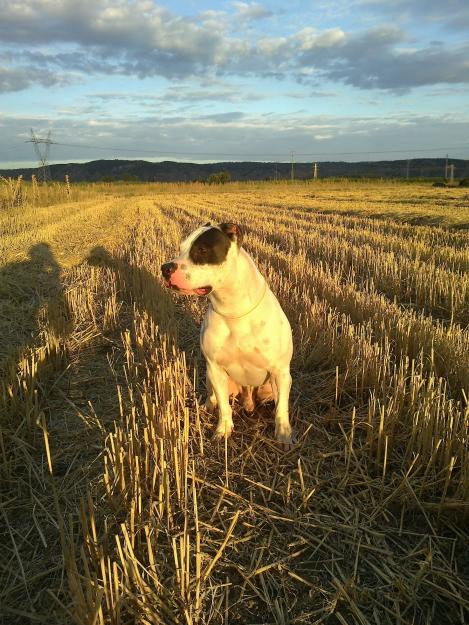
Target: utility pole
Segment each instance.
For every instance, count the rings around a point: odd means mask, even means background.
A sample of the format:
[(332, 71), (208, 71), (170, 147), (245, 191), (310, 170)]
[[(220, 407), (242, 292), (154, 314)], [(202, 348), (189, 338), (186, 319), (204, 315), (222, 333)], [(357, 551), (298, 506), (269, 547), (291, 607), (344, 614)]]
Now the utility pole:
[(450, 164), (449, 167), (449, 183), (452, 184), (454, 183), (454, 168), (455, 168), (454, 164)]
[[(40, 177), (44, 183), (51, 179), (49, 163), (48, 162), (50, 150), (50, 146), (54, 143), (51, 139), (51, 130), (49, 130), (46, 138), (37, 137), (31, 128), (31, 139), (26, 141), (32, 143), (38, 160), (38, 168), (42, 168), (42, 173)], [(43, 151), (40, 146), (44, 146)]]
[(295, 154), (294, 150), (290, 150), (291, 162), (291, 182), (295, 181), (294, 180), (294, 154)]

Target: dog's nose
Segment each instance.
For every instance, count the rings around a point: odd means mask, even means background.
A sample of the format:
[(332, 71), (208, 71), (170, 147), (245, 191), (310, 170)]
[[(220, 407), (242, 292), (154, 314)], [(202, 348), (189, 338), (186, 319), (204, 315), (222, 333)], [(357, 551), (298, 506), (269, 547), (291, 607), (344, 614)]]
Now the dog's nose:
[(164, 278), (169, 281), (172, 274), (176, 271), (177, 267), (177, 264), (173, 262), (168, 262), (170, 263), (166, 263), (161, 266), (161, 270)]

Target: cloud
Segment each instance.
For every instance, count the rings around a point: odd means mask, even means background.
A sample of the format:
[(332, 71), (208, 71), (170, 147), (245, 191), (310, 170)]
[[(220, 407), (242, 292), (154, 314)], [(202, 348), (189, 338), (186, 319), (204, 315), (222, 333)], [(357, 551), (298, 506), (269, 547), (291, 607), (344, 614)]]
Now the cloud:
[(317, 68), (328, 80), (342, 82), (363, 89), (379, 89), (405, 92), (412, 88), (425, 85), (465, 83), (469, 83), (469, 43), (443, 48), (439, 45), (416, 48), (406, 48), (402, 46), (408, 42), (408, 35), (396, 26), (378, 26), (359, 33), (336, 38), (337, 45), (321, 50), (321, 46), (304, 50), (298, 58), (299, 66)]
[(343, 43), (346, 38), (346, 36), (343, 30), (339, 28), (328, 29), (319, 33), (313, 28), (307, 27), (299, 31), (294, 38), (299, 44), (299, 51), (308, 51), (315, 50), (318, 48), (331, 48)]
[[(407, 113), (393, 114), (384, 118), (377, 115), (343, 116), (296, 114), (248, 114), (232, 111), (222, 115), (166, 116), (157, 114), (132, 118), (101, 115), (82, 120), (65, 116), (59, 119), (0, 115), (2, 127), (2, 141), (0, 145), (0, 162), (9, 160), (12, 146), (17, 144), (15, 160), (33, 160), (32, 147), (21, 140), (29, 137), (29, 128), (34, 127), (40, 137), (52, 129), (52, 139), (59, 143), (52, 146), (51, 158), (61, 163), (78, 159), (155, 157), (194, 160), (245, 160), (289, 160), (289, 148), (294, 147), (298, 160), (365, 160), (381, 149), (396, 149), (395, 153), (382, 158), (399, 158), (440, 155), (434, 148), (462, 144), (461, 137), (467, 136), (469, 129), (469, 115), (422, 115)], [(65, 147), (61, 143), (80, 144), (95, 146), (99, 149)], [(450, 151), (452, 156), (467, 157), (467, 146), (465, 152)], [(413, 152), (413, 148), (427, 148), (429, 152)], [(366, 154), (347, 155), (358, 150)], [(356, 136), (360, 136), (360, 148), (356, 142)]]
[(13, 92), (24, 90), (33, 85), (38, 84), (44, 87), (50, 87), (59, 84), (61, 85), (69, 83), (69, 78), (50, 71), (43, 71), (38, 73), (36, 68), (25, 67), (13, 68), (4, 68), (0, 67), (0, 93)]
[(162, 75), (194, 72), (198, 64), (206, 65), (216, 63), (225, 53), (223, 33), (200, 22), (175, 15), (168, 10), (156, 5), (150, 0), (98, 0), (77, 3), (65, 0), (29, 0), (29, 2), (0, 0), (0, 41), (16, 45), (67, 44), (77, 45), (90, 52), (81, 54), (81, 59), (94, 57), (123, 69), (127, 67), (135, 72), (150, 73), (153, 65), (153, 73)]
[(305, 100), (305, 98), (309, 98), (313, 99), (318, 98), (325, 98), (338, 97), (339, 94), (335, 92), (315, 90), (313, 90), (306, 93), (302, 92), (290, 92), (285, 94), (287, 97), (295, 99)]
[(458, 31), (466, 31), (469, 27), (469, 5), (467, 0), (447, 0), (445, 3), (440, 0), (394, 0), (390, 2), (387, 0), (359, 0), (358, 6), (367, 9), (374, 9), (376, 13), (394, 16), (400, 20), (413, 20), (417, 19), (421, 22), (440, 24), (446, 27)]
[[(317, 89), (324, 80), (348, 84), (361, 89), (382, 89), (401, 93), (412, 88), (427, 85), (469, 83), (469, 42), (453, 46), (441, 44), (418, 46), (401, 27), (382, 25), (356, 32), (349, 32), (339, 27), (319, 30), (307, 25), (287, 36), (263, 37), (247, 28), (242, 36), (230, 35), (230, 21), (234, 17), (225, 12), (207, 11), (192, 17), (181, 17), (149, 0), (84, 0), (78, 3), (67, 0), (0, 0), (0, 39), (9, 44), (16, 69), (7, 70), (15, 73), (2, 78), (3, 89), (24, 89), (36, 82), (47, 86), (62, 81), (66, 71), (87, 75), (123, 75), (144, 78), (159, 76), (174, 81), (196, 76), (198, 80), (209, 77), (232, 76), (290, 79)], [(235, 2), (234, 7), (239, 20), (252, 21), (272, 14), (259, 3)], [(367, 0), (369, 6), (388, 7), (377, 0)], [(461, 0), (449, 0), (454, 3), (464, 12)], [(428, 0), (436, 12), (436, 0)], [(39, 76), (34, 79), (34, 69)]]
[(146, 108), (153, 108), (157, 107), (161, 110), (185, 107), (191, 109), (194, 104), (204, 102), (241, 103), (264, 100), (269, 96), (252, 90), (252, 87), (242, 85), (235, 88), (232, 85), (221, 83), (216, 86), (208, 85), (203, 88), (194, 88), (182, 83), (163, 89), (156, 93), (112, 92), (94, 93), (87, 95), (93, 102), (114, 103), (123, 102)]
[(328, 63), (325, 69), (325, 74), (331, 81), (340, 81), (362, 89), (383, 89), (398, 92), (404, 92), (416, 87), (444, 83), (448, 84), (469, 83), (469, 44), (445, 50), (433, 47), (406, 51), (401, 51), (384, 46), (370, 47), (366, 53), (366, 46), (361, 51), (354, 44), (345, 47), (340, 58), (341, 63)]
[(218, 125), (221, 124), (228, 124), (239, 121), (246, 117), (245, 113), (238, 111), (232, 111), (230, 112), (216, 113), (204, 115), (199, 115), (194, 118), (196, 121), (207, 122), (213, 123)]
[(237, 11), (235, 17), (243, 21), (250, 21), (257, 20), (273, 16), (273, 12), (262, 5), (256, 2), (252, 2), (250, 3), (238, 1), (239, 2), (233, 2), (232, 5)]

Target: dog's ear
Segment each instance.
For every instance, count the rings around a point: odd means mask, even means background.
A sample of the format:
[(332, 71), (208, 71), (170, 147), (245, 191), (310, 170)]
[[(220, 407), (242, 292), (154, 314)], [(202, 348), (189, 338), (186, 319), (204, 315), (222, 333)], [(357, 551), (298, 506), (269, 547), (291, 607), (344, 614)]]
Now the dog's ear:
[(239, 225), (232, 223), (221, 223), (219, 226), (220, 228), (229, 238), (237, 243), (239, 248), (242, 244), (243, 238), (243, 234), (241, 229)]

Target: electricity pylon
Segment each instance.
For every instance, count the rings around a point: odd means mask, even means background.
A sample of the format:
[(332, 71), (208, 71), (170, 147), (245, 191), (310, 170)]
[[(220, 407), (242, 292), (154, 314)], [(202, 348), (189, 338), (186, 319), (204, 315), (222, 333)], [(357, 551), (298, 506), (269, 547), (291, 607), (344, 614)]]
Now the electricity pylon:
[[(38, 167), (41, 171), (41, 175), (39, 177), (44, 183), (51, 179), (50, 169), (48, 161), (50, 150), (50, 146), (54, 143), (51, 139), (51, 131), (49, 130), (46, 138), (41, 138), (35, 135), (33, 129), (31, 129), (31, 139), (25, 142), (32, 142), (38, 161)], [(44, 145), (43, 149), (40, 148)]]

